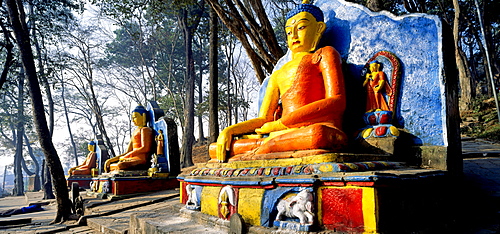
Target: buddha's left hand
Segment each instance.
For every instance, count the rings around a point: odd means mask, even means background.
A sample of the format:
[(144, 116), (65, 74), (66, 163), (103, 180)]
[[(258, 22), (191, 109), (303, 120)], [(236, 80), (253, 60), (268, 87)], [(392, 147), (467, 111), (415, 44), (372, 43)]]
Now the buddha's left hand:
[(268, 122), (264, 124), (261, 128), (257, 128), (255, 131), (256, 133), (261, 134), (265, 134), (273, 132), (287, 129), (287, 127), (283, 124), (282, 123), (280, 119), (279, 120)]
[(231, 142), (233, 137), (232, 132), (234, 125), (226, 128), (219, 134), (217, 141), (217, 146), (216, 157), (218, 162), (224, 162), (226, 159), (227, 150), (228, 152), (230, 149)]

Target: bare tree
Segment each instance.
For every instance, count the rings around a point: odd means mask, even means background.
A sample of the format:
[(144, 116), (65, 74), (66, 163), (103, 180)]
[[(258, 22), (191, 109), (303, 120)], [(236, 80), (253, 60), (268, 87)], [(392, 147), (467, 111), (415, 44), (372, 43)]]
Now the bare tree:
[(25, 172), (31, 176), (33, 175), (35, 176), (34, 181), (34, 188), (33, 186), (34, 191), (38, 191), (41, 189), (40, 178), (40, 165), (35, 155), (32, 147), (31, 146), (31, 142), (30, 142), (26, 133), (26, 131), (23, 135), (24, 141), (28, 149), (28, 152), (33, 162), (34, 166), (34, 170), (35, 171), (31, 172), (26, 168), (23, 170), (27, 171)]
[(14, 139), (16, 142), (15, 150), (14, 167), (14, 172), (15, 178), (14, 180), (15, 186), (13, 190), (13, 195), (18, 196), (24, 195), (24, 189), (23, 174), (21, 169), (23, 158), (23, 146), (24, 124), (25, 124), (24, 120), (24, 91), (24, 74), (22, 67), (18, 79), (18, 91), (16, 127), (16, 134)]
[(188, 8), (179, 9), (178, 17), (179, 21), (179, 25), (183, 32), (185, 47), (186, 64), (185, 87), (186, 95), (184, 105), (184, 130), (182, 140), (181, 163), (181, 167), (188, 167), (193, 165), (192, 158), (192, 148), (194, 141), (194, 90), (195, 82), (193, 50), (192, 51), (193, 37), (194, 33), (198, 26), (204, 10), (204, 0), (192, 5)]
[(75, 161), (75, 166), (77, 166), (79, 165), (78, 158), (77, 149), (72, 130), (69, 118), (69, 113), (68, 108), (66, 102), (66, 87), (65, 82), (63, 78), (62, 78), (60, 79), (59, 79), (61, 86), (61, 98), (62, 98), (64, 114), (68, 131), (70, 137), (70, 141), (73, 149), (73, 153)]
[(2, 89), (3, 85), (7, 80), (7, 76), (9, 72), (10, 68), (14, 62), (14, 58), (12, 48), (13, 50), (13, 45), (11, 41), (11, 35), (9, 31), (5, 25), (2, 18), (0, 18), (0, 27), (3, 33), (4, 39), (5, 39), (3, 43), (0, 43), (1, 46), (5, 48), (6, 52), (6, 55), (4, 63), (3, 69), (0, 76), (0, 90)]
[(460, 106), (462, 110), (466, 110), (470, 108), (469, 107), (472, 101), (471, 77), (467, 73), (466, 65), (464, 59), (462, 56), (460, 45), (460, 34), (459, 30), (460, 24), (460, 8), (458, 0), (453, 0), (453, 5), (455, 10), (453, 24), (453, 34), (455, 49), (455, 57), (458, 70), (461, 91)]
[(279, 44), (261, 0), (224, 0), (224, 4), (219, 3), (222, 1), (212, 0), (207, 0), (222, 21), (238, 39), (242, 44), (246, 51), (251, 61), (260, 83), (264, 80), (267, 74), (271, 73), (278, 59), (282, 57), (284, 53)]
[(74, 34), (70, 33), (66, 34), (70, 39), (71, 46), (77, 49), (78, 53), (76, 56), (68, 54), (68, 58), (76, 64), (70, 69), (68, 69), (76, 79), (77, 84), (74, 86), (86, 101), (86, 105), (92, 112), (96, 119), (97, 125), (100, 132), (103, 136), (112, 157), (116, 156), (112, 143), (107, 133), (106, 126), (104, 122), (103, 113), (101, 105), (94, 87), (94, 59), (92, 50), (98, 45), (91, 44), (89, 36), (92, 29), (77, 29)]
[(23, 6), (20, 0), (7, 0), (7, 7), (18, 47), (20, 51), (21, 60), (25, 70), (28, 81), (33, 113), (33, 117), (38, 138), (46, 159), (53, 180), (56, 193), (57, 209), (56, 217), (52, 222), (59, 222), (67, 220), (71, 212), (71, 201), (70, 201), (63, 169), (60, 160), (52, 142), (51, 135), (46, 121), (43, 99), (39, 84), (32, 50), (30, 41), (29, 30), (25, 21), (25, 16)]
[(218, 19), (216, 13), (213, 9), (210, 9), (210, 35), (209, 42), (210, 40), (209, 63), (209, 126), (209, 142), (216, 142), (219, 134), (218, 111), (218, 52), (219, 47), (218, 44)]

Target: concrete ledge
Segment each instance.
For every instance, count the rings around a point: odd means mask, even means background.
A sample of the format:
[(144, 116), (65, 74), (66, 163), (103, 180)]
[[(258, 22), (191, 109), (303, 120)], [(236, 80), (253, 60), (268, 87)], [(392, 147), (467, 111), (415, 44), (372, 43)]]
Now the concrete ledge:
[(130, 220), (128, 232), (130, 234), (153, 233), (183, 233), (181, 232), (190, 233), (229, 233), (229, 221), (219, 219), (215, 217), (198, 212), (194, 212), (184, 209), (183, 208), (183, 204), (178, 203), (160, 212), (145, 212), (135, 213), (130, 216)]
[(214, 225), (215, 228), (223, 230), (227, 232), (229, 232), (229, 228), (230, 224), (229, 220), (224, 220), (211, 215), (205, 214), (198, 211), (195, 211), (187, 209), (183, 207), (180, 210), (181, 216), (190, 219), (190, 220), (199, 224), (206, 225)]
[(94, 230), (98, 231), (102, 233), (111, 234), (124, 234), (128, 232), (128, 223), (124, 222), (120, 222), (119, 220), (115, 220), (111, 218), (110, 219), (106, 219), (106, 217), (100, 217), (98, 218), (91, 218), (87, 219), (87, 226)]

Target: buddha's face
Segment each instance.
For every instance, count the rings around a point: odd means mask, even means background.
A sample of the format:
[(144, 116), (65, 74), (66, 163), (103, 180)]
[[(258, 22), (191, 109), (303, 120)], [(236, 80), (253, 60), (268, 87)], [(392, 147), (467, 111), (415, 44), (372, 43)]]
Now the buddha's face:
[(301, 12), (287, 20), (286, 24), (285, 29), (287, 36), (287, 42), (288, 46), (293, 53), (302, 52), (310, 52), (315, 50), (320, 38), (326, 27), (325, 22), (317, 22), (313, 15), (307, 12)]
[(88, 151), (93, 152), (95, 152), (95, 145), (91, 144), (88, 144)]
[(380, 67), (380, 64), (376, 63), (372, 63), (369, 65), (370, 69), (371, 72), (375, 72), (379, 71)]
[(133, 112), (132, 115), (132, 122), (133, 122), (135, 126), (142, 127), (144, 127), (146, 124), (146, 115), (145, 113), (141, 115), (141, 114), (137, 112)]

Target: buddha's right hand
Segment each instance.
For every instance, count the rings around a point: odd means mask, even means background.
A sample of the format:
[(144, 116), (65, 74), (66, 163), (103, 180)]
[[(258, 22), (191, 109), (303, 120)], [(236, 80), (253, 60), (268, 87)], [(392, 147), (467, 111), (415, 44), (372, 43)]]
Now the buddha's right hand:
[(109, 171), (110, 164), (119, 160), (120, 156), (116, 156), (116, 157), (111, 158), (105, 161), (104, 167), (104, 171), (106, 172), (110, 172)]
[(219, 135), (217, 141), (216, 158), (218, 162), (224, 162), (226, 159), (227, 150), (228, 151), (230, 150), (231, 140), (232, 142), (231, 126), (223, 130)]

